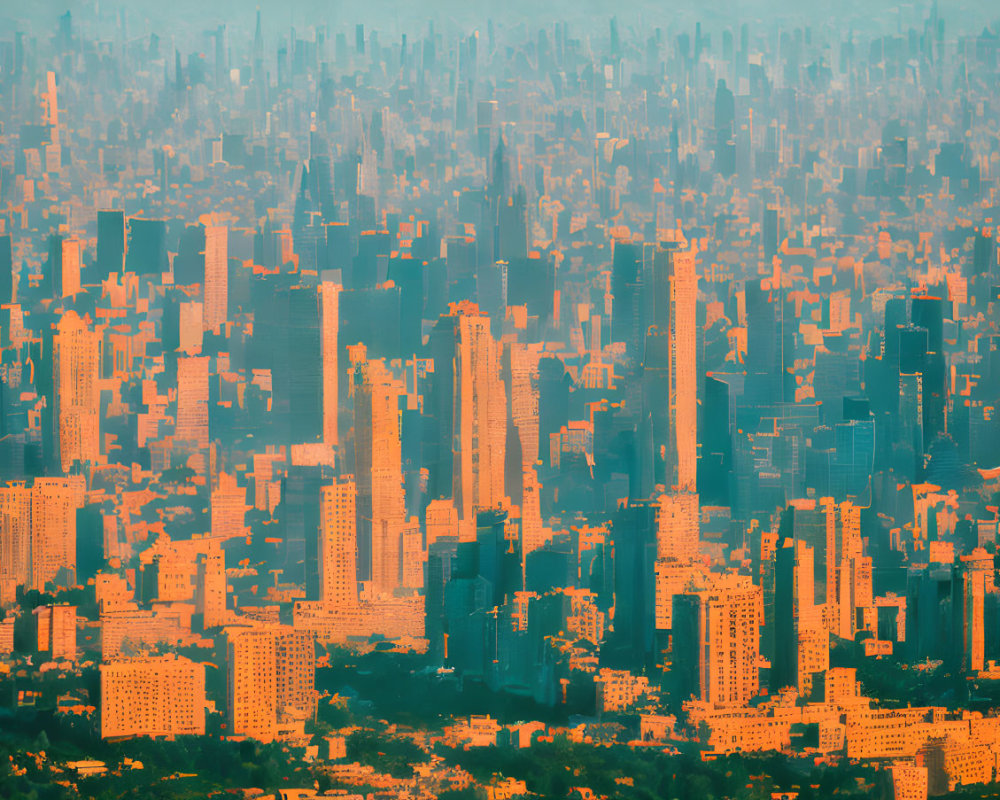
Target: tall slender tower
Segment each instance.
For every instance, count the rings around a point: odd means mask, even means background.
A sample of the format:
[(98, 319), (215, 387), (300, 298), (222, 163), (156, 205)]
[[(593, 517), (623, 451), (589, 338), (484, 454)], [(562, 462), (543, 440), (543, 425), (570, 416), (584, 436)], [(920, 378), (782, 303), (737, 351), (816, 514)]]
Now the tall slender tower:
[(320, 600), (327, 611), (346, 610), (356, 607), (358, 600), (357, 586), (356, 483), (349, 476), (321, 489), (320, 540), (319, 544)]
[(231, 734), (244, 735), (266, 742), (275, 739), (277, 723), (277, 666), (276, 637), (274, 631), (267, 628), (236, 629), (227, 633), (228, 698), (228, 715)]
[(338, 444), (338, 393), (339, 389), (338, 374), (338, 344), (340, 285), (332, 282), (324, 282), (319, 286), (320, 298), (321, 352), (322, 370), (322, 440), (328, 447)]
[(405, 521), (405, 501), (403, 484), (399, 414), (399, 399), (406, 393), (403, 382), (394, 378), (381, 361), (363, 361), (356, 366), (354, 399), (355, 459), (357, 486), (357, 526), (362, 579), (370, 580), (376, 592), (391, 592), (400, 585), (400, 564), (401, 536)]
[(452, 495), (462, 521), (466, 523), (474, 522), (477, 510), (496, 507), (505, 497), (505, 456), (507, 413), (506, 388), (501, 378), (498, 344), (490, 334), (490, 319), (473, 304), (460, 304), (451, 315), (454, 319), (453, 387), (452, 456)]
[(31, 490), (31, 533), (30, 550), (31, 572), (31, 588), (43, 591), (49, 583), (67, 586), (75, 585), (76, 575), (77, 511), (83, 504), (85, 485), (82, 474), (63, 478), (37, 478)]
[(668, 484), (683, 492), (696, 492), (697, 462), (697, 351), (696, 328), (697, 278), (695, 267), (695, 250), (672, 250), (672, 272), (670, 279), (670, 435)]
[(49, 273), (46, 279), (46, 285), (52, 296), (56, 299), (74, 295), (80, 291), (81, 251), (82, 243), (77, 237), (68, 237), (56, 234), (49, 238), (49, 261), (48, 265)]
[(199, 449), (207, 448), (209, 443), (208, 400), (209, 357), (205, 356), (179, 358), (177, 364), (177, 412), (175, 436), (178, 440), (194, 443)]
[(204, 286), (204, 301), (203, 324), (205, 330), (216, 330), (228, 318), (228, 229), (224, 226), (206, 226), (205, 231)]
[(63, 472), (68, 472), (75, 461), (97, 462), (100, 451), (99, 423), (100, 409), (99, 371), (101, 347), (101, 335), (90, 328), (85, 320), (71, 310), (63, 315), (58, 323), (53, 341), (53, 370), (54, 432), (58, 441), (60, 462)]

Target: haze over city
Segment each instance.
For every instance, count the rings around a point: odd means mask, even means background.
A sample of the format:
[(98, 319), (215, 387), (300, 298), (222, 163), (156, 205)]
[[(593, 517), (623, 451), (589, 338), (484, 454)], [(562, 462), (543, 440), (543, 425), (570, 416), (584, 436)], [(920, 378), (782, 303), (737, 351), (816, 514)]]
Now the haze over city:
[(994, 797), (1000, 792), (1000, 418), (1000, 15), (991, 2), (706, 3), (497, 2), (41, 2), (0, 6), (0, 798), (238, 797), (249, 800), (732, 798), (751, 799)]

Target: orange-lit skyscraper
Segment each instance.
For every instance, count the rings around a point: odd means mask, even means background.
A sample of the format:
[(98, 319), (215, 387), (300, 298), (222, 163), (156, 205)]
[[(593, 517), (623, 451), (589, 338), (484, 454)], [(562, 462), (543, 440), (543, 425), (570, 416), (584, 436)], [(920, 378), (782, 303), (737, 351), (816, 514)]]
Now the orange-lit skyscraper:
[(697, 358), (696, 322), (697, 280), (694, 249), (670, 251), (672, 266), (670, 281), (670, 436), (668, 452), (668, 486), (676, 486), (679, 491), (692, 492), (696, 490), (697, 464)]
[(51, 604), (38, 607), (34, 609), (37, 651), (51, 661), (65, 660), (75, 660), (77, 656), (77, 610), (75, 606), (64, 604)]
[(216, 330), (228, 318), (228, 229), (224, 226), (205, 226), (204, 287), (204, 307), (203, 322), (205, 330)]
[(220, 471), (211, 492), (211, 529), (213, 535), (223, 541), (244, 534), (245, 513), (247, 509), (246, 498), (246, 489), (238, 485), (236, 477)]
[(320, 335), (322, 368), (322, 441), (329, 446), (338, 444), (338, 342), (340, 285), (330, 282), (323, 282), (320, 286)]
[(758, 693), (759, 626), (761, 621), (762, 599), (761, 590), (748, 576), (728, 573), (711, 575), (707, 588), (673, 597), (673, 629), (674, 663), (682, 700), (693, 694), (697, 699), (719, 706), (738, 707), (745, 704)]
[(438, 445), (443, 448), (437, 465), (439, 490), (444, 488), (444, 470), (450, 467), (450, 489), (463, 525), (475, 525), (476, 510), (495, 507), (505, 499), (505, 454), (507, 413), (506, 390), (500, 371), (499, 348), (490, 331), (490, 320), (474, 303), (463, 302), (452, 306), (450, 313), (439, 320), (432, 341), (435, 363), (435, 381), (436, 407), (442, 438)]
[(17, 588), (28, 584), (31, 580), (31, 490), (22, 485), (0, 487), (0, 603), (15, 602)]
[(208, 411), (208, 394), (209, 360), (207, 356), (179, 358), (177, 364), (177, 413), (175, 438), (181, 441), (189, 442), (200, 448), (207, 448), (209, 440)]
[(348, 478), (321, 489), (319, 557), (320, 585), (320, 601), (327, 610), (351, 608), (358, 603), (356, 553), (357, 544), (356, 525), (356, 485), (352, 479)]
[(53, 390), (55, 407), (53, 417), (62, 471), (68, 472), (75, 461), (98, 462), (100, 453), (99, 423), (100, 419), (100, 401), (99, 376), (101, 345), (101, 335), (93, 329), (71, 309), (60, 318), (53, 341)]
[(299, 725), (313, 713), (315, 664), (313, 637), (310, 632), (281, 626), (231, 629), (227, 632), (228, 678), (228, 715), (231, 733), (237, 736), (246, 736), (267, 742), (281, 737), (286, 730)]
[(71, 585), (75, 583), (77, 532), (77, 511), (83, 504), (85, 485), (83, 475), (64, 478), (37, 478), (31, 490), (31, 587), (43, 592), (48, 584)]
[(277, 704), (276, 637), (273, 631), (266, 628), (233, 629), (227, 632), (228, 696), (228, 718), (230, 730), (233, 735), (244, 735), (264, 741), (272, 741), (276, 736)]
[(49, 136), (50, 142), (45, 149), (45, 159), (44, 163), (46, 172), (59, 172), (61, 164), (60, 127), (56, 76), (53, 71), (48, 71), (46, 75), (46, 89), (42, 96), (43, 108), (43, 120), (50, 130)]
[(14, 598), (18, 587), (24, 586), (43, 592), (48, 584), (71, 585), (75, 579), (76, 561), (76, 511), (83, 504), (84, 482), (82, 475), (68, 478), (37, 478), (31, 487), (21, 484), (0, 488), (0, 597), (5, 602)]
[(682, 241), (666, 241), (645, 247), (643, 255), (643, 282), (645, 289), (641, 302), (646, 327), (642, 363), (643, 418), (641, 430), (643, 437), (652, 437), (652, 452), (642, 454), (641, 470), (643, 494), (647, 494), (656, 484), (663, 484), (669, 491), (694, 492), (697, 487), (697, 322), (696, 317), (698, 282), (694, 249), (684, 249)]
[(658, 507), (656, 517), (657, 558), (682, 561), (690, 561), (697, 557), (699, 542), (699, 518), (698, 495), (689, 492), (662, 495), (657, 499)]
[(227, 606), (227, 581), (225, 567), (225, 553), (218, 542), (213, 542), (207, 547), (207, 551), (197, 556), (196, 590), (195, 594), (196, 612), (202, 614), (202, 625), (206, 629), (223, 625), (228, 621)]
[(394, 378), (381, 361), (363, 361), (356, 366), (354, 394), (355, 464), (357, 487), (357, 528), (359, 556), (362, 560), (361, 578), (372, 582), (375, 591), (390, 593), (399, 586), (401, 538), (405, 517), (405, 506), (401, 462), (401, 447), (399, 417), (399, 399), (406, 392), (403, 382)]
[(776, 690), (789, 686), (795, 688), (804, 697), (811, 693), (815, 675), (826, 670), (829, 665), (829, 635), (823, 612), (823, 606), (815, 603), (814, 549), (801, 540), (785, 539), (776, 552), (774, 613), (775, 617), (775, 652), (772, 660), (771, 689)]

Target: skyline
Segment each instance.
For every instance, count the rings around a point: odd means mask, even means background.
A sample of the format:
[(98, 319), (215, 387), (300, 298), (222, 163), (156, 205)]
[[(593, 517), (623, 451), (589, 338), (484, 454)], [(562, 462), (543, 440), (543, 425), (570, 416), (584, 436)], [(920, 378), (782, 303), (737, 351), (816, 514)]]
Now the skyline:
[(758, 798), (993, 796), (1000, 781), (1000, 215), (1000, 21), (992, 8), (947, 2), (812, 9), (791, 4), (660, 6), (444, 4), (196, 6), (185, 1), (165, 6), (38, 3), (0, 26), (0, 798), (243, 797), (247, 800)]

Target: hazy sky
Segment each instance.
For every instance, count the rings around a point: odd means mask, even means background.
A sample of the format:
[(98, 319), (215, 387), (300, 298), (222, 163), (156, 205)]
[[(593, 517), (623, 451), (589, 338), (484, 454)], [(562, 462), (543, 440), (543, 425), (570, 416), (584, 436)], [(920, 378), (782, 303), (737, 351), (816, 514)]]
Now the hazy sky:
[[(920, 26), (930, 7), (930, 2), (895, 3), (882, 0), (831, 0), (821, 3), (781, 0), (738, 2), (734, 0), (699, 0), (695, 2), (650, 1), (608, 3), (604, 0), (435, 0), (266, 0), (256, 4), (242, 0), (85, 0), (79, 3), (63, 0), (16, 3), (11, 0), (0, 0), (0, 27), (24, 28), (28, 20), (34, 33), (42, 30), (69, 7), (77, 23), (94, 34), (97, 21), (106, 26), (108, 39), (116, 32), (119, 9), (126, 7), (129, 37), (148, 35), (151, 31), (196, 37), (200, 31), (226, 21), (231, 33), (252, 32), (255, 8), (261, 8), (266, 36), (278, 36), (292, 26), (304, 32), (309, 26), (326, 23), (336, 27), (362, 22), (395, 39), (403, 30), (415, 35), (423, 33), (430, 18), (444, 33), (451, 25), (465, 31), (484, 26), (489, 18), (496, 24), (540, 26), (567, 19), (578, 36), (607, 34), (608, 19), (615, 14), (623, 27), (662, 28), (701, 20), (707, 27), (756, 20), (761, 25), (779, 18), (788, 25), (810, 24), (820, 26), (833, 23), (859, 30), (872, 26), (891, 32)], [(940, 0), (939, 7), (950, 34), (977, 31), (1000, 16), (995, 0)]]

